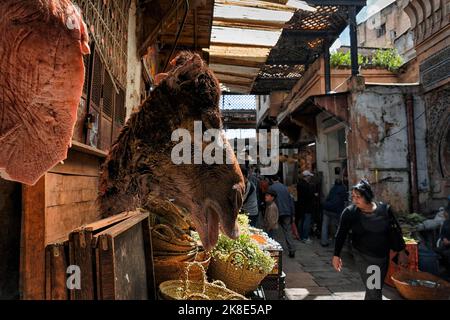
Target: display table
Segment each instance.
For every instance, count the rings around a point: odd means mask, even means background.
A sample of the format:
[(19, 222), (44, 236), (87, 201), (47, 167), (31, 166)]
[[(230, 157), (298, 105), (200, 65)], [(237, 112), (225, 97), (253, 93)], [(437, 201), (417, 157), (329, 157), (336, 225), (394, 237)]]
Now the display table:
[[(283, 250), (280, 244), (276, 241), (268, 237), (266, 233), (259, 229), (251, 228), (250, 230), (254, 238), (258, 244), (261, 249), (269, 252), (276, 262), (273, 269), (262, 281), (260, 285), (264, 291), (277, 291), (278, 299), (284, 299), (285, 279), (286, 275), (283, 271)], [(264, 239), (265, 241), (261, 240)]]

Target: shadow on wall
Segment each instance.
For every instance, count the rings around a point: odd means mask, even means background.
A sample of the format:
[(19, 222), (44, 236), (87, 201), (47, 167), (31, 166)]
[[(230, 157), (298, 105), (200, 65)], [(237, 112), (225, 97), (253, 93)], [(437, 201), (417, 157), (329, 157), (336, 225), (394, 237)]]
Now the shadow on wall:
[(19, 299), (19, 275), (20, 253), (21, 214), (21, 184), (5, 180), (0, 178), (0, 300)]

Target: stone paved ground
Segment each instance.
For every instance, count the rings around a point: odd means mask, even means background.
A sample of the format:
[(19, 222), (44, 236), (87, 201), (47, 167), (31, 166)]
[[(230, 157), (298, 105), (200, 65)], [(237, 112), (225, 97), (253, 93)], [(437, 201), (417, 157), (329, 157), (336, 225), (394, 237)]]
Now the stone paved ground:
[[(320, 244), (318, 239), (314, 239), (312, 244), (305, 244), (299, 241), (295, 240), (297, 249), (295, 258), (289, 258), (286, 251), (284, 252), (283, 261), (283, 270), (286, 274), (286, 287), (285, 291), (286, 299), (291, 300), (364, 300), (364, 287), (360, 278), (353, 264), (351, 253), (345, 248), (342, 253), (343, 265), (343, 269), (341, 273), (336, 272), (331, 265), (331, 260), (333, 253), (333, 247), (323, 248)], [(383, 292), (384, 299), (395, 300), (402, 299), (394, 288), (385, 285)]]

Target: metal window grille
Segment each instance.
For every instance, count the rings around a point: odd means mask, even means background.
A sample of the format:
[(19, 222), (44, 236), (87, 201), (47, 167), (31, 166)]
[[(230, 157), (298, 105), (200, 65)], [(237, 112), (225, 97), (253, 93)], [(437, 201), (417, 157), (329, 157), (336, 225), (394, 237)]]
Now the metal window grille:
[(256, 106), (257, 104), (255, 95), (241, 95), (223, 94), (220, 100), (220, 109), (223, 110), (253, 110), (251, 109), (256, 110)]
[(94, 105), (98, 110), (100, 107), (100, 103), (102, 91), (102, 83), (103, 65), (101, 60), (99, 56), (95, 50), (94, 57), (94, 61), (92, 79), (92, 86), (91, 103), (92, 101)]
[(122, 86), (126, 86), (127, 54), (128, 18), (128, 11), (130, 4), (130, 0), (74, 0), (74, 3), (78, 5), (82, 12), (83, 18), (87, 25), (92, 37), (96, 44), (106, 65), (106, 67)]
[(103, 88), (103, 113), (107, 116), (112, 118), (113, 106), (114, 92), (114, 88), (111, 77), (110, 77), (106, 72), (104, 76), (105, 76)]
[(119, 88), (119, 92), (116, 96), (115, 111), (115, 122), (118, 124), (123, 125), (125, 121), (126, 114), (125, 101), (125, 94), (123, 89)]

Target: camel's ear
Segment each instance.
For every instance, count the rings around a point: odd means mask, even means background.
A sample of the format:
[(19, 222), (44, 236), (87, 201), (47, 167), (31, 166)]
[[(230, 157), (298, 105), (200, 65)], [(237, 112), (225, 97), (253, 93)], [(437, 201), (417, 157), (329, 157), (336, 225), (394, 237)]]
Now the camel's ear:
[(178, 78), (188, 80), (192, 80), (196, 79), (201, 72), (201, 70), (204, 66), (204, 62), (198, 54), (194, 54), (192, 58), (191, 58), (182, 65), (178, 70), (179, 71)]

